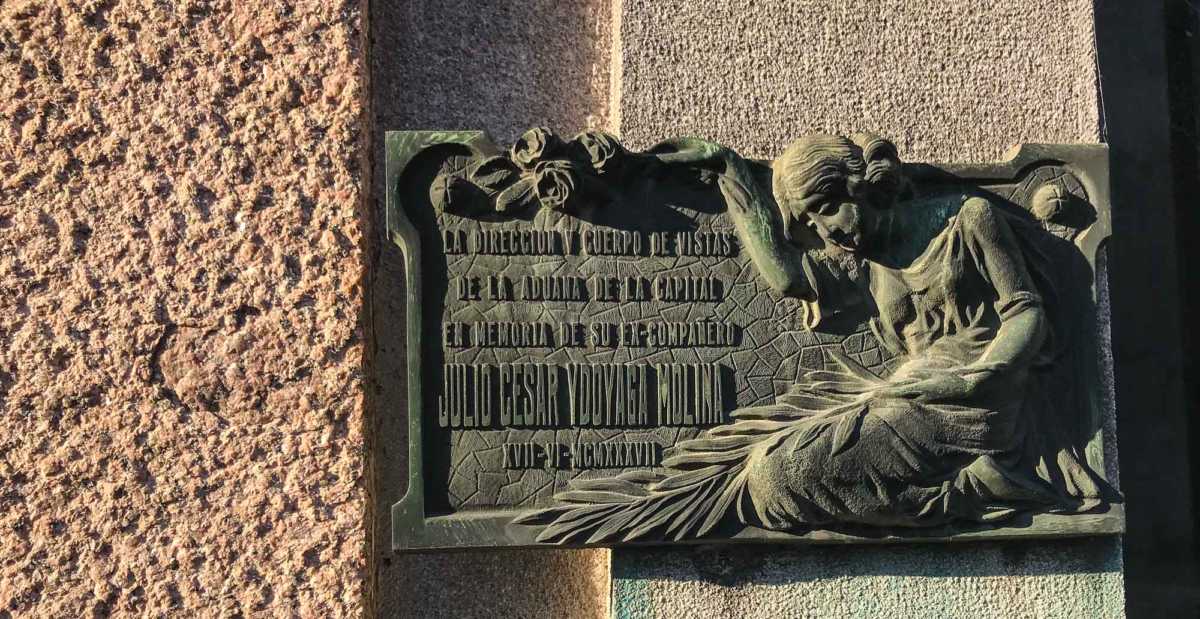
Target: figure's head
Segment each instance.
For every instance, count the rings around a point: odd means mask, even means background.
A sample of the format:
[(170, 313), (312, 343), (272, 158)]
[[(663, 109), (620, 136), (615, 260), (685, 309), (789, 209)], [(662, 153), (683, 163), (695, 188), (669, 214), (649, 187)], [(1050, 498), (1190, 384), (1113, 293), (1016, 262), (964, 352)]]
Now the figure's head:
[(809, 226), (825, 241), (851, 252), (862, 252), (876, 237), (884, 211), (892, 207), (904, 184), (904, 177), (895, 146), (890, 141), (866, 134), (858, 134), (849, 138), (829, 135), (810, 135), (794, 141), (772, 165), (774, 195), (783, 215), (786, 232), (795, 221)]

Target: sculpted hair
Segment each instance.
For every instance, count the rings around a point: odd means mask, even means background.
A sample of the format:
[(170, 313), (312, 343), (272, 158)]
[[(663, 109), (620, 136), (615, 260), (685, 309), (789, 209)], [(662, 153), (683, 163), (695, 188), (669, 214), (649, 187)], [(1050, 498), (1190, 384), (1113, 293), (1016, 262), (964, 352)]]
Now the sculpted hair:
[(819, 134), (805, 136), (793, 142), (772, 164), (772, 190), (783, 217), (786, 235), (792, 223), (801, 219), (816, 202), (816, 197), (840, 194), (866, 201), (872, 206), (879, 209), (890, 208), (904, 189), (906, 182), (895, 145), (891, 141), (861, 132), (850, 137)]

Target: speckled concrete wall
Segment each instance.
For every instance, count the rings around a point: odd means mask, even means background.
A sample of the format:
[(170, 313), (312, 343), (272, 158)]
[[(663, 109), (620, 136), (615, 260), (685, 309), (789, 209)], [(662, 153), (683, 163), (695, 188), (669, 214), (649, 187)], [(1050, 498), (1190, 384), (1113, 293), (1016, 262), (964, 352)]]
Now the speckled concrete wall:
[(1115, 537), (1097, 540), (1060, 540), (1035, 543), (916, 545), (877, 547), (817, 547), (750, 552), (718, 549), (614, 552), (613, 579), (613, 616), (622, 619), (661, 617), (816, 618), (912, 619), (917, 618), (1115, 618), (1124, 616), (1119, 543)]
[(0, 4), (0, 550), (0, 617), (201, 616), (353, 616), (362, 612), (366, 579), (362, 411), (362, 151), (362, 13), (358, 1), (112, 0), (7, 0)]
[(894, 138), (902, 154), (914, 160), (939, 161), (993, 160), (1016, 142), (1097, 142), (1100, 112), (1097, 99), (1092, 0), (948, 0), (853, 2), (838, 0), (732, 0), (717, 3), (688, 0), (615, 0), (621, 7), (616, 95), (612, 114), (626, 143), (644, 147), (667, 135), (699, 135), (728, 145), (749, 156), (773, 157), (801, 133), (874, 131)]
[[(872, 130), (895, 139), (904, 158), (916, 161), (983, 161), (995, 159), (1017, 142), (1098, 142), (1100, 129), (1091, 0), (1045, 3), (1019, 0), (984, 2), (965, 0), (872, 3), (799, 0), (735, 1), (717, 4), (672, 0), (618, 0), (621, 9), (612, 115), (624, 140), (643, 147), (669, 135), (693, 134), (715, 139), (751, 156), (772, 157), (803, 132)], [(766, 553), (761, 549), (612, 551), (613, 611), (615, 617), (737, 616), (750, 617), (1117, 617), (1125, 614), (1119, 538), (1013, 542), (998, 544), (928, 545), (805, 548)], [(1115, 411), (1109, 408), (1105, 426), (1111, 477), (1115, 476)]]

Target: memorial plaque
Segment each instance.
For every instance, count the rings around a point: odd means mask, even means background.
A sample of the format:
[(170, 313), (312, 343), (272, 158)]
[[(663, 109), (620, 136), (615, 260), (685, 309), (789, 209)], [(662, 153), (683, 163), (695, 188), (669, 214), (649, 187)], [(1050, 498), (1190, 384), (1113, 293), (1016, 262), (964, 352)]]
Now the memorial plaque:
[(995, 165), (903, 164), (892, 142), (871, 135), (802, 137), (773, 162), (745, 159), (729, 148), (696, 139), (674, 139), (644, 152), (631, 152), (606, 133), (589, 132), (567, 139), (539, 127), (504, 150), (480, 132), (388, 132), (386, 235), (403, 252), (407, 315), (374, 318), (405, 321), (407, 402), (384, 402), (383, 414), (408, 416), (408, 493), (391, 510), (395, 549), (740, 541), (842, 542), (1110, 534), (1123, 529), (1121, 498), (1105, 478), (1096, 302), (1096, 259), (1110, 230), (1106, 149), (1092, 145), (1025, 145)]

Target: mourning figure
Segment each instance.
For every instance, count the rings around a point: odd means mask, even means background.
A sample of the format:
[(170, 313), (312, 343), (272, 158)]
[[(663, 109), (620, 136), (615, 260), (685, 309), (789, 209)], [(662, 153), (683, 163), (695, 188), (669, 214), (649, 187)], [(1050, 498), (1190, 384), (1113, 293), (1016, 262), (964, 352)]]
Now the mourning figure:
[(1120, 498), (1085, 462), (1075, 408), (1062, 387), (1078, 380), (1065, 360), (1081, 335), (1059, 298), (1064, 285), (1051, 257), (1032, 240), (1043, 230), (978, 194), (914, 196), (894, 144), (874, 136), (811, 135), (797, 140), (768, 166), (745, 159), (726, 147), (695, 139), (674, 140), (649, 151), (662, 165), (708, 170), (713, 174), (742, 244), (762, 278), (777, 292), (803, 300), (813, 327), (835, 299), (800, 236), (850, 257), (862, 270), (871, 331), (896, 358), (895, 370), (882, 377), (843, 355), (834, 354), (835, 369), (810, 370), (772, 404), (734, 410), (730, 422), (677, 445), (664, 461), (665, 473), (631, 472), (608, 479), (577, 481), (549, 507), (525, 514), (516, 523), (541, 526), (538, 541), (583, 543), (703, 537), (719, 527), (751, 526), (794, 533), (816, 528), (911, 528), (1000, 522), (1022, 512), (1081, 513)]

